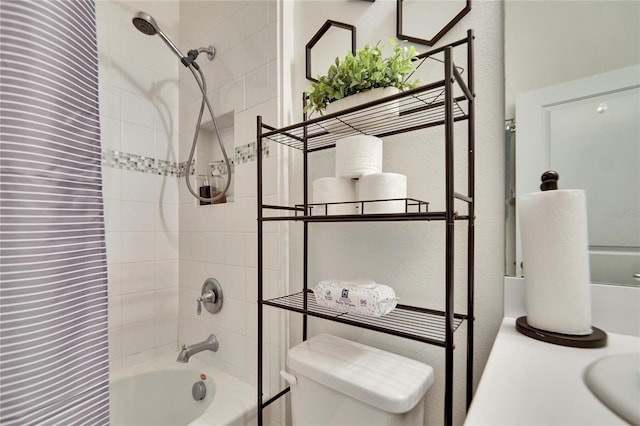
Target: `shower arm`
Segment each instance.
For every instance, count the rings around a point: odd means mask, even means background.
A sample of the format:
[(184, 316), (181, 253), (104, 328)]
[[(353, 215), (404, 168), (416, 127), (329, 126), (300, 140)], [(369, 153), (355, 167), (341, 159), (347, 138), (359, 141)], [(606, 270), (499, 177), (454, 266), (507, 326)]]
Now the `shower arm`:
[[(187, 163), (185, 177), (187, 188), (193, 196), (203, 202), (212, 203), (221, 199), (225, 196), (230, 185), (231, 177), (231, 166), (223, 142), (212, 107), (208, 98), (206, 88), (206, 81), (203, 73), (194, 61), (188, 68), (193, 75), (202, 93), (202, 99), (191, 149)], [(210, 198), (202, 197), (197, 193), (193, 189), (189, 178), (191, 170), (191, 165), (193, 161), (195, 150), (200, 129), (205, 105), (207, 106), (210, 115), (212, 119), (214, 129), (219, 142), (224, 160), (227, 170), (227, 177), (225, 186), (223, 191), (215, 197)], [(200, 79), (194, 70), (198, 71)]]

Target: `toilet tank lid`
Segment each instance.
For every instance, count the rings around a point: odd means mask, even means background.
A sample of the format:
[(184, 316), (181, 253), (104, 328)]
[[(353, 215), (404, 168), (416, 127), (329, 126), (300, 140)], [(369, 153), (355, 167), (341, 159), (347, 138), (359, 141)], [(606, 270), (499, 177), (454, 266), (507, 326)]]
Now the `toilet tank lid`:
[(289, 350), (287, 364), (294, 374), (301, 375), (367, 404), (392, 413), (404, 413), (410, 411), (422, 398), (434, 380), (433, 368), (426, 364), (392, 353), (334, 336), (321, 333), (301, 343)]

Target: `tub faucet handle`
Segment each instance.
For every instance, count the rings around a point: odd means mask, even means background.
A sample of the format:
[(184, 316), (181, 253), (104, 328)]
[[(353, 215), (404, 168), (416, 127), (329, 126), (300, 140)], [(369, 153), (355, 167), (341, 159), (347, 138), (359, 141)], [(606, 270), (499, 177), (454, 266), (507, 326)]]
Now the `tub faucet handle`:
[(207, 311), (213, 314), (217, 313), (222, 308), (223, 296), (222, 288), (219, 282), (213, 278), (208, 278), (204, 283), (201, 290), (201, 295), (196, 299), (197, 303), (197, 309), (196, 311), (197, 315), (201, 315), (203, 304)]
[(202, 302), (215, 303), (216, 299), (216, 295), (214, 291), (209, 291), (204, 293), (199, 297), (197, 299), (197, 315), (201, 315), (202, 311)]

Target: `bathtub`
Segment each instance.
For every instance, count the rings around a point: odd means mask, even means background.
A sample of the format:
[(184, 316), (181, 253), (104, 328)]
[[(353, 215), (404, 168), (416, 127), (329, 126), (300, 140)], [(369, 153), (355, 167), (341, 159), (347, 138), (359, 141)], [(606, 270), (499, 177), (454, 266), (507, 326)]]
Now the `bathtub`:
[[(213, 367), (207, 365), (197, 360), (197, 355), (185, 364), (175, 362), (176, 354), (169, 354), (156, 360), (117, 371), (111, 374), (110, 393), (110, 425), (115, 426), (167, 426), (244, 425), (255, 422), (255, 406), (256, 392), (253, 387)], [(203, 382), (206, 388), (206, 397), (197, 402), (192, 396), (192, 385), (197, 382)]]

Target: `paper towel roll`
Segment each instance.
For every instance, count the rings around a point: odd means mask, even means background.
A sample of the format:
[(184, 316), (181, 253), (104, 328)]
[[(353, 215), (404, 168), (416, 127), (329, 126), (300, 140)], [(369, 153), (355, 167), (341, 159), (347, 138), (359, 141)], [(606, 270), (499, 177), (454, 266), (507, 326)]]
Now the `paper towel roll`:
[[(355, 193), (355, 183), (351, 178), (329, 177), (317, 179), (313, 183), (313, 203), (353, 202), (356, 198)], [(347, 204), (327, 204), (325, 212), (325, 206), (313, 206), (311, 215), (326, 215), (357, 214), (357, 207), (356, 203), (351, 203)]]
[[(358, 199), (360, 201), (403, 198), (407, 197), (407, 178), (405, 175), (393, 173), (379, 173), (362, 176), (359, 180)], [(364, 203), (363, 209), (363, 214), (388, 213), (402, 213), (406, 211), (406, 204), (404, 200), (398, 201), (382, 201), (378, 202)]]
[(357, 135), (340, 139), (336, 141), (336, 147), (335, 151), (336, 159), (336, 176), (341, 177), (359, 178), (360, 176), (373, 173), (380, 173), (382, 170), (382, 159), (383, 147), (381, 139), (373, 136), (365, 135)]
[(573, 335), (586, 335), (591, 333), (591, 311), (589, 259), (585, 192), (581, 190), (551, 190), (523, 195), (518, 198), (525, 287), (525, 303), (528, 324), (537, 329)]

